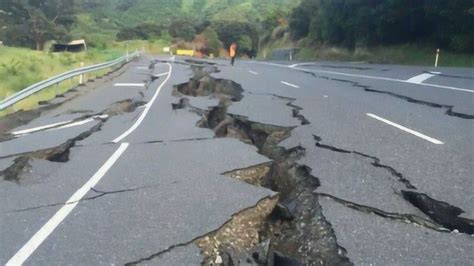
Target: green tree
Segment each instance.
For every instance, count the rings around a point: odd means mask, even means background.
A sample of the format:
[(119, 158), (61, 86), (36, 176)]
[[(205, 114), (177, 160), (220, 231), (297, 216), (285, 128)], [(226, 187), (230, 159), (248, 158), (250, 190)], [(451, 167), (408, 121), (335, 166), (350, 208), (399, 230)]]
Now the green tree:
[(9, 26), (5, 33), (6, 36), (22, 35), (15, 38), (5, 40), (6, 44), (11, 43), (15, 45), (28, 46), (34, 47), (38, 50), (42, 50), (46, 42), (53, 39), (60, 40), (67, 40), (67, 30), (73, 24), (74, 4), (74, 0), (2, 0), (2, 5), (0, 5), (0, 9), (9, 14)]
[(216, 21), (211, 24), (215, 29), (220, 39), (223, 43), (225, 48), (230, 47), (231, 43), (236, 42), (237, 44), (237, 51), (242, 54), (245, 54), (251, 57), (255, 56), (257, 54), (258, 50), (259, 35), (257, 30), (255, 26), (249, 23), (233, 21)]
[(172, 37), (177, 38), (181, 38), (187, 41), (191, 41), (194, 37), (196, 33), (196, 32), (193, 21), (183, 18), (174, 18), (171, 23), (169, 27), (169, 32)]

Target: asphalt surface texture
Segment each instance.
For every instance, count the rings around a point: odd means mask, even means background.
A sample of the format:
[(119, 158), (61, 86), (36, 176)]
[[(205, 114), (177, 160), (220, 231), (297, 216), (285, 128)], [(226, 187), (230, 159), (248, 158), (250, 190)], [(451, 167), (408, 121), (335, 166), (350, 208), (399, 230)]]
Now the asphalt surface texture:
[[(241, 212), (255, 207), (264, 199), (278, 197), (279, 193), (268, 187), (249, 184), (225, 174), (233, 171), (272, 163), (272, 159), (265, 156), (252, 144), (234, 137), (218, 138), (213, 130), (202, 126), (202, 114), (219, 105), (217, 94), (191, 96), (177, 93), (176, 86), (189, 82), (196, 74), (196, 68), (213, 68), (209, 75), (215, 80), (235, 82), (241, 88), (240, 97), (226, 109), (229, 115), (257, 123), (291, 129), (289, 134), (277, 146), (289, 150), (299, 147), (306, 151), (296, 162), (307, 167), (320, 184), (313, 192), (317, 196), (324, 218), (331, 225), (335, 239), (349, 261), (356, 265), (474, 265), (474, 69), (467, 69), (324, 62), (306, 63), (238, 60), (233, 68), (226, 59), (190, 60), (184, 57), (142, 56), (116, 72), (70, 91), (52, 100), (27, 119), (20, 113), (0, 119), (0, 198), (0, 265), (114, 265), (127, 264), (172, 265), (199, 265), (205, 258), (196, 241), (217, 231)], [(188, 108), (174, 108), (184, 97), (189, 101)]]

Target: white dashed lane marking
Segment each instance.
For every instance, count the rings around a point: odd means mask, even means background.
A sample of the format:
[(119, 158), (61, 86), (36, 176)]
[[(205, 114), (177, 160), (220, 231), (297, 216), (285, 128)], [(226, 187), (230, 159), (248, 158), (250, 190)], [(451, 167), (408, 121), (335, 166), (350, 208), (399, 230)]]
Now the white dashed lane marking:
[(439, 140), (436, 139), (428, 136), (416, 131), (403, 126), (393, 122), (386, 119), (370, 113), (367, 113), (367, 117), (368, 116), (382, 122), (392, 126), (406, 132), (411, 134), (428, 141), (434, 144), (440, 145), (444, 143)]

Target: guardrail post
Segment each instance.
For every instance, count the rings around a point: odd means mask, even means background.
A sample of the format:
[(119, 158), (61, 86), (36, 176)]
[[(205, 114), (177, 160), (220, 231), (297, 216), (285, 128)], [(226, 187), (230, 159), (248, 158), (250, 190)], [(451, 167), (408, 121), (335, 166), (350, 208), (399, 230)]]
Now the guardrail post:
[[(84, 74), (80, 74), (79, 79), (79, 85), (82, 85), (84, 82)], [(82, 61), (80, 64), (81, 68), (85, 65), (84, 64)]]
[(129, 53), (127, 48), (126, 53), (126, 61), (128, 64), (129, 60)]

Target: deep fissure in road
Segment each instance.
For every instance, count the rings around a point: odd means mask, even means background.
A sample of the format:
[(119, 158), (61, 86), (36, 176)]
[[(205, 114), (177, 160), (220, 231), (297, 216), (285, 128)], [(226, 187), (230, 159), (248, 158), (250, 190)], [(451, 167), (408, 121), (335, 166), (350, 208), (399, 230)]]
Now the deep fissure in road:
[(436, 222), (442, 225), (448, 229), (452, 231), (456, 230), (462, 233), (473, 235), (474, 233), (474, 220), (461, 217), (458, 216), (465, 212), (460, 207), (453, 206), (448, 203), (436, 200), (423, 193), (412, 191), (408, 191), (402, 190), (403, 198), (411, 203)]
[[(320, 185), (318, 178), (311, 175), (311, 170), (308, 166), (298, 164), (297, 160), (305, 155), (305, 149), (300, 146), (287, 150), (277, 145), (291, 134), (292, 127), (284, 127), (259, 123), (237, 115), (229, 114), (227, 111), (232, 102), (241, 100), (243, 96), (243, 90), (237, 83), (227, 80), (213, 78), (209, 72), (194, 68), (196, 74), (189, 82), (175, 86), (174, 96), (211, 96), (219, 99), (219, 105), (208, 110), (204, 110), (191, 106), (188, 99), (182, 98), (171, 108), (178, 109), (184, 108), (203, 116), (196, 126), (212, 129), (215, 133), (215, 137), (229, 137), (236, 138), (243, 142), (257, 147), (259, 153), (271, 159), (272, 163), (231, 171), (224, 174), (257, 186), (263, 186), (279, 193), (278, 202), (268, 215), (252, 221), (260, 226), (255, 242), (250, 242), (239, 239), (241, 234), (236, 234), (229, 239), (218, 236), (227, 230), (233, 233), (233, 228), (222, 228), (194, 242), (203, 250), (204, 264), (210, 264), (221, 261), (226, 265), (237, 265), (241, 263), (252, 263), (256, 265), (283, 265), (350, 264), (349, 260), (345, 255), (345, 250), (338, 245), (333, 230), (322, 214), (321, 207), (318, 202), (318, 195), (312, 192)], [(292, 104), (293, 100), (287, 98), (288, 104), (292, 109), (292, 115), (304, 125), (310, 123), (300, 112), (301, 108)], [(234, 244), (241, 242), (248, 244), (241, 246)], [(212, 239), (206, 241), (202, 239)]]
[(374, 213), (382, 217), (411, 222), (439, 231), (443, 232), (456, 230), (462, 233), (474, 234), (474, 220), (461, 217), (458, 216), (465, 212), (461, 208), (453, 206), (448, 203), (436, 200), (423, 193), (417, 192), (417, 188), (397, 170), (389, 165), (381, 164), (380, 159), (357, 151), (351, 151), (328, 145), (322, 143), (322, 138), (318, 136), (313, 135), (317, 147), (335, 152), (358, 155), (373, 160), (371, 165), (378, 168), (382, 168), (386, 170), (400, 182), (404, 184), (406, 188), (411, 190), (401, 190), (400, 193), (403, 199), (419, 209), (434, 221), (434, 223), (415, 215), (407, 214), (398, 214), (390, 213), (368, 206), (364, 206), (338, 198), (334, 196), (322, 193), (320, 195), (331, 198), (344, 205), (350, 208), (369, 213)]

